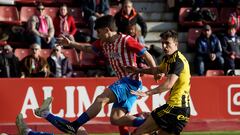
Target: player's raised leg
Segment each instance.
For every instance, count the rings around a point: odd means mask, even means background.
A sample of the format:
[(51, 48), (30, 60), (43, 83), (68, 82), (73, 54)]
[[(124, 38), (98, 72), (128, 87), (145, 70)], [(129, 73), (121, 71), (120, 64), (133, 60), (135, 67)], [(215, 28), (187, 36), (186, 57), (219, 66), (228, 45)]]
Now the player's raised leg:
[(68, 130), (61, 125), (66, 125), (70, 123), (70, 122), (60, 117), (56, 116), (55, 116), (49, 112), (50, 104), (51, 104), (53, 99), (52, 97), (49, 97), (45, 99), (42, 104), (40, 108), (35, 109), (35, 114), (40, 117), (45, 118), (47, 120), (60, 130), (66, 133), (73, 134), (74, 134), (78, 131), (76, 130), (75, 129), (70, 127), (71, 128), (67, 128)]

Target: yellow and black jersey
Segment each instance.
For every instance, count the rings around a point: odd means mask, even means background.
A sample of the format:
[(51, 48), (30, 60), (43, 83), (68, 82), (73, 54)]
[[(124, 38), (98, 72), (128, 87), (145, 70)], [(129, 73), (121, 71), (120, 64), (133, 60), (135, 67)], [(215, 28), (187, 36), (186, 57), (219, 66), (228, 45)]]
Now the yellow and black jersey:
[(167, 104), (178, 107), (189, 107), (189, 102), (190, 96), (189, 98), (190, 90), (190, 77), (191, 79), (189, 64), (187, 60), (183, 54), (181, 52), (177, 51), (175, 53), (170, 56), (165, 56), (160, 64), (160, 70), (166, 74), (166, 75), (173, 74), (177, 75), (179, 77), (177, 81), (175, 83), (170, 92), (170, 96), (168, 100), (167, 99)]

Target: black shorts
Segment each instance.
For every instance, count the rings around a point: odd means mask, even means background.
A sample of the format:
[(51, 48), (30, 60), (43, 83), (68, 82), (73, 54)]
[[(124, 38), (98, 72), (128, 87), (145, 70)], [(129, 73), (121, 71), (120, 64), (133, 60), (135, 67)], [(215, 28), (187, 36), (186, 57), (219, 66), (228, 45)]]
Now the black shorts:
[(159, 127), (163, 130), (171, 134), (173, 133), (177, 135), (181, 134), (180, 133), (183, 129), (187, 123), (189, 119), (190, 115), (190, 108), (188, 107), (183, 108), (179, 107), (174, 107), (167, 104), (164, 105), (153, 110), (151, 114), (153, 118)]

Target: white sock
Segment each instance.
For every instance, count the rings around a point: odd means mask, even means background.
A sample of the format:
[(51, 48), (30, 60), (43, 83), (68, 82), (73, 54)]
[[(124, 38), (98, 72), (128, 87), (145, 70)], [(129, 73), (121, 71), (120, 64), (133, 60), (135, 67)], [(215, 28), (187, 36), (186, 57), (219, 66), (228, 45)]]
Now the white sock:
[(32, 129), (28, 128), (26, 130), (26, 135), (28, 135), (31, 130), (32, 132)]

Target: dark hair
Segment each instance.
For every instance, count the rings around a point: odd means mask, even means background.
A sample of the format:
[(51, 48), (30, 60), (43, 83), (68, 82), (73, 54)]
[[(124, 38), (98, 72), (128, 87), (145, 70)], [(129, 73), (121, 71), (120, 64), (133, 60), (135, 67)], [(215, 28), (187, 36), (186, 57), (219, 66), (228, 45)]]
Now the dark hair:
[(177, 42), (178, 40), (178, 36), (176, 31), (172, 30), (167, 30), (169, 31), (166, 31), (160, 34), (160, 36), (162, 39), (166, 39), (171, 38), (175, 41)]
[(38, 10), (44, 10), (45, 8), (43, 4), (41, 3), (37, 3), (36, 8)]
[(111, 15), (106, 15), (101, 17), (96, 20), (94, 29), (96, 30), (96, 29), (108, 27), (111, 31), (116, 31), (117, 29), (115, 22), (115, 20), (113, 16)]

